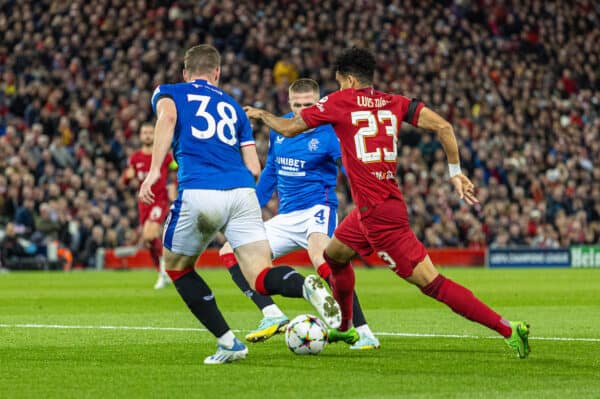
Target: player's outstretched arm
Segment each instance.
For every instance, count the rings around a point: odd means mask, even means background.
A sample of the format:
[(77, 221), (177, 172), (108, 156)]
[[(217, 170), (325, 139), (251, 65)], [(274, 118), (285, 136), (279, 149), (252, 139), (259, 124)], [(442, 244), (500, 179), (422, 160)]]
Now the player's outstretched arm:
[(292, 118), (284, 118), (278, 117), (266, 111), (249, 106), (245, 106), (244, 110), (249, 118), (261, 120), (268, 126), (285, 137), (293, 137), (307, 130), (308, 127), (304, 120), (299, 115)]
[(150, 169), (145, 179), (140, 188), (139, 199), (148, 205), (154, 201), (154, 195), (152, 191), (152, 187), (160, 177), (161, 167), (170, 148), (174, 134), (174, 130), (177, 120), (177, 113), (175, 103), (171, 98), (163, 97), (158, 102), (156, 108), (158, 118), (154, 130), (154, 142)]
[(474, 189), (474, 185), (467, 176), (463, 174), (460, 168), (460, 163), (458, 146), (452, 125), (438, 114), (429, 108), (423, 107), (419, 114), (417, 125), (418, 127), (436, 132), (439, 140), (442, 144), (444, 150), (448, 159), (450, 179), (456, 190), (460, 198), (465, 200), (468, 204), (472, 205), (479, 202), (475, 195)]

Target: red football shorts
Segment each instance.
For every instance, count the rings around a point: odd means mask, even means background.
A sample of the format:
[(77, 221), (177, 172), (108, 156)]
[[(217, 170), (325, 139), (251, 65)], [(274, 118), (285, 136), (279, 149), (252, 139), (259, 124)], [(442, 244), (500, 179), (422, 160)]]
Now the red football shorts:
[(362, 256), (366, 256), (375, 251), (380, 258), (385, 261), (396, 274), (403, 278), (409, 277), (413, 272), (414, 267), (426, 257), (427, 253), (425, 247), (417, 238), (410, 228), (406, 206), (403, 200), (396, 198), (389, 198), (385, 201), (361, 213), (356, 207), (342, 222), (335, 231), (334, 236)]
[(150, 204), (145, 204), (141, 202), (138, 202), (138, 214), (140, 226), (144, 225), (146, 221), (150, 221), (155, 222), (162, 225), (169, 211), (169, 206), (168, 202), (157, 202)]

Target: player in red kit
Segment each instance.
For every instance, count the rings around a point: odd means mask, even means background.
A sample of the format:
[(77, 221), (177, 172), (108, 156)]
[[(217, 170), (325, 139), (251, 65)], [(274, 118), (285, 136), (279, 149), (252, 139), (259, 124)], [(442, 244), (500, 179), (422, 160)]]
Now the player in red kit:
[[(169, 171), (178, 169), (171, 154), (167, 154), (162, 166), (160, 179), (153, 185), (152, 190), (155, 196), (153, 204), (146, 204), (138, 200), (138, 211), (139, 223), (142, 228), (142, 245), (149, 248), (153, 261), (159, 272), (154, 288), (159, 289), (169, 284), (170, 280), (165, 270), (162, 254), (161, 230), (165, 218), (169, 211), (170, 198), (175, 189), (168, 186)], [(143, 123), (140, 129), (140, 140), (142, 145), (141, 149), (133, 153), (130, 158), (123, 179), (127, 182), (135, 177), (140, 185), (144, 180), (150, 168), (151, 163), (154, 133), (154, 126), (149, 123)]]
[(332, 271), (334, 296), (342, 308), (342, 324), (339, 329), (330, 331), (330, 341), (345, 340), (356, 334), (352, 325), (352, 298), (354, 286), (354, 272), (349, 262), (357, 254), (364, 256), (374, 252), (399, 276), (420, 288), (423, 293), (444, 303), (457, 313), (496, 331), (504, 337), (508, 345), (521, 358), (527, 357), (530, 351), (528, 340), (529, 326), (524, 322), (509, 322), (473, 295), (471, 291), (438, 273), (424, 247), (410, 228), (406, 205), (396, 182), (397, 158), (397, 139), (401, 123), (406, 122), (420, 128), (436, 132), (448, 159), (450, 180), (461, 199), (470, 205), (477, 204), (473, 183), (461, 172), (458, 147), (452, 125), (418, 100), (375, 90), (372, 85), (375, 68), (375, 57), (369, 50), (353, 48), (343, 52), (336, 61), (336, 79), (340, 85), (340, 90), (321, 99), (319, 103), (303, 110), (301, 114), (291, 119), (278, 118), (268, 112), (250, 107), (245, 108), (249, 117), (259, 119), (284, 136), (291, 137), (311, 128), (328, 123), (332, 125), (340, 141), (343, 163), (346, 169), (356, 207), (340, 224), (323, 254)]

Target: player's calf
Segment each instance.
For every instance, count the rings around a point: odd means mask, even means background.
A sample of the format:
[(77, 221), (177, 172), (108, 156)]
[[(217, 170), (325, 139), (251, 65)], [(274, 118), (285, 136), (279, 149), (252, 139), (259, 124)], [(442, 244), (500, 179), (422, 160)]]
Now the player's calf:
[(324, 257), (331, 270), (331, 283), (334, 297), (339, 304), (341, 309), (340, 329), (343, 331), (350, 329), (352, 327), (354, 294), (355, 277), (354, 272), (350, 263), (345, 263), (339, 262), (328, 255), (326, 251), (323, 252)]

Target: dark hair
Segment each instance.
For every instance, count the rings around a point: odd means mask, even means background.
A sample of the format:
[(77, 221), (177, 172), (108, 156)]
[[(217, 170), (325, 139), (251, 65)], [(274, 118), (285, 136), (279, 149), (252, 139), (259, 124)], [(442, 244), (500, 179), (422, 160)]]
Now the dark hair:
[(141, 129), (147, 126), (154, 128), (154, 123), (150, 121), (144, 121), (144, 122), (140, 124), (139, 129), (141, 132)]
[(184, 58), (184, 67), (190, 74), (203, 73), (208, 73), (220, 66), (220, 55), (217, 49), (210, 45), (204, 44), (192, 47), (186, 51)]
[(289, 91), (292, 92), (297, 93), (314, 92), (318, 94), (320, 92), (319, 85), (316, 81), (306, 78), (302, 78), (293, 82), (289, 87)]
[(376, 63), (375, 58), (373, 54), (370, 50), (362, 48), (352, 47), (352, 48), (344, 50), (337, 58), (335, 62), (335, 71), (344, 75), (351, 75), (357, 78), (362, 83), (372, 84)]

